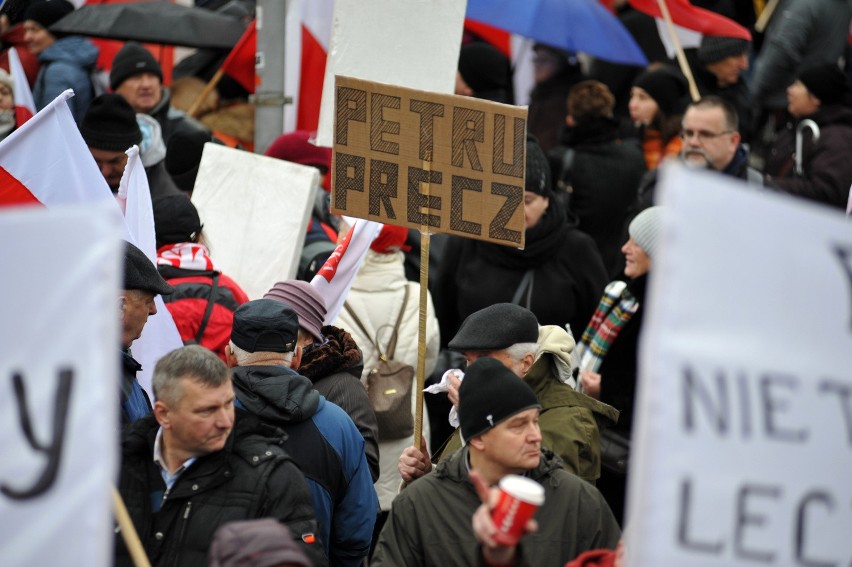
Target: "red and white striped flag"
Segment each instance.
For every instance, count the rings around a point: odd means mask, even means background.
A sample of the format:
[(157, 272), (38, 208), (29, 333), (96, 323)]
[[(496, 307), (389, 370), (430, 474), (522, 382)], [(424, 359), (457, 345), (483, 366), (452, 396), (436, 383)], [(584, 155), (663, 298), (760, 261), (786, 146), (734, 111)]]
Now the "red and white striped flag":
[(13, 95), (15, 112), (16, 124), (18, 128), (35, 115), (36, 109), (33, 96), (24, 70), (15, 47), (11, 47), (8, 51), (10, 74), (14, 83)]
[[(327, 312), (324, 324), (329, 325), (336, 319), (368, 251), (371, 244), (378, 234), (383, 225), (379, 223), (362, 219), (356, 219), (347, 234), (312, 280), (311, 283), (324, 299), (327, 307)], [(354, 219), (344, 218), (348, 223)]]
[(79, 131), (66, 101), (74, 94), (70, 89), (61, 94), (27, 122), (14, 131), (0, 143), (0, 206), (27, 204), (41, 204), (49, 207), (62, 204), (108, 202), (113, 204), (107, 209), (120, 216), (120, 209), (116, 206), (113, 195), (90, 153)]

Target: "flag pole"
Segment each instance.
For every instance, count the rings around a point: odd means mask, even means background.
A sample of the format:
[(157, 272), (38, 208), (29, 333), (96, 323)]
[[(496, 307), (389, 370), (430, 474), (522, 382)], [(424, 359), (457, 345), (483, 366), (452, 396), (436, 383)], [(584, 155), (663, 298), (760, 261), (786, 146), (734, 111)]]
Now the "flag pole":
[(661, 13), (666, 23), (668, 31), (676, 51), (677, 59), (682, 72), (688, 81), (690, 94), (693, 102), (700, 100), (700, 95), (693, 75), (685, 56), (682, 46), (675, 30), (673, 22), (667, 5), (666, 0), (657, 0)]
[(188, 109), (187, 114), (191, 117), (196, 118), (196, 115), (202, 103), (210, 94), (213, 91), (224, 74), (224, 68), (220, 67)]
[(754, 28), (756, 32), (761, 33), (765, 30), (773, 14), (780, 3), (780, 0), (770, 0), (764, 8), (756, 22)]
[(112, 487), (112, 495), (115, 515), (119, 525), (121, 533), (135, 567), (151, 567), (151, 566), (138, 535), (135, 529), (123, 500), (120, 494), (114, 485)]
[[(430, 238), (429, 227), (421, 222), (420, 229), (420, 280), (418, 347), (417, 372), (417, 386), (415, 418), (413, 444), (415, 448), (420, 449), (421, 443), (423, 420), (423, 410), (425, 379), (426, 340), (428, 281)], [(427, 205), (420, 210), (422, 215), (428, 214), (428, 206), (430, 190), (431, 157), (431, 151), (428, 151), (423, 161), (423, 168), (426, 173), (426, 181), (424, 185), (424, 192)]]

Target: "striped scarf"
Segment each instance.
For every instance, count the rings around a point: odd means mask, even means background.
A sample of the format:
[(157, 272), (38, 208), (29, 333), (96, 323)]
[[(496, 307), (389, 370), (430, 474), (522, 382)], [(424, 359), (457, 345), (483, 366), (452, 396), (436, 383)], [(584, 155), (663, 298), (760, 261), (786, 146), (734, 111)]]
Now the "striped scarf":
[(201, 271), (211, 271), (216, 269), (210, 257), (207, 249), (203, 244), (187, 242), (166, 245), (160, 248), (157, 252), (157, 266), (169, 266), (182, 269)]
[(614, 281), (607, 286), (598, 306), (582, 336), (580, 343), (577, 347), (579, 354), (579, 369), (597, 372), (605, 356), (616, 337), (624, 326), (638, 310), (639, 304), (636, 298), (627, 288), (627, 283), (620, 281)]

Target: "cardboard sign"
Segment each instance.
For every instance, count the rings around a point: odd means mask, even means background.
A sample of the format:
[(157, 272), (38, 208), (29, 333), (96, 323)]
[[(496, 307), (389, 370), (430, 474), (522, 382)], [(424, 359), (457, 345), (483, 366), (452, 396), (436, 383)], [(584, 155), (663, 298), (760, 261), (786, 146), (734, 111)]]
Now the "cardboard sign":
[(852, 558), (852, 369), (852, 230), (847, 220), (834, 210), (767, 191), (758, 191), (722, 175), (678, 170), (665, 170), (660, 181), (666, 213), (660, 249), (653, 259), (641, 355), (629, 492), (627, 548), (628, 565), (737, 566), (849, 565)]
[(3, 211), (0, 215), (0, 261), (6, 277), (0, 278), (0, 425), (0, 565), (82, 565), (104, 567), (111, 565), (114, 536), (111, 489), (117, 475), (119, 428), (119, 313), (117, 300), (122, 278), (123, 249), (121, 220), (106, 207), (115, 208), (114, 203)]
[(526, 109), (467, 97), (432, 93), (339, 76), (336, 80), (336, 112), (333, 163), (332, 211), (352, 216), (412, 228), (427, 226), (433, 232), (452, 234), (520, 247), (524, 245), (524, 219), (523, 202), (525, 167)]
[(295, 277), (300, 255), (319, 182), (319, 173), (317, 169), (214, 144), (208, 142), (204, 149), (192, 198), (204, 226), (203, 233), (216, 268), (235, 280), (251, 299), (259, 299), (277, 282)]

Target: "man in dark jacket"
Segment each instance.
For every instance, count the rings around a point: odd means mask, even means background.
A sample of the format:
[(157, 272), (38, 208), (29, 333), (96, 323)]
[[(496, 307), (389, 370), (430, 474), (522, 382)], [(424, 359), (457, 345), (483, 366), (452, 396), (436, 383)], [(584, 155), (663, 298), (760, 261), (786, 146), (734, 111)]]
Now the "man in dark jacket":
[(281, 428), (289, 437), (285, 448), (304, 473), (311, 491), (322, 541), (332, 566), (355, 567), (362, 565), (368, 554), (377, 513), (378, 502), (365, 456), (363, 439), (352, 421), (343, 410), (320, 395), (308, 379), (295, 373), (302, 356), (302, 349), (297, 343), (299, 320), (295, 311), (285, 304), (267, 299), (247, 302), (235, 311), (230, 343), (225, 352), (232, 367), (237, 407), (246, 409), (266, 422)]
[(470, 520), (481, 501), (470, 479), (470, 471), (475, 472), (489, 486), (497, 485), (504, 476), (511, 474), (523, 475), (543, 485), (545, 502), (536, 512), (540, 530), (523, 538), (524, 554), (528, 564), (540, 567), (561, 567), (569, 560), (590, 549), (615, 548), (621, 534), (611, 511), (595, 487), (562, 469), (560, 459), (541, 447), (541, 435), (538, 423), (541, 407), (533, 391), (498, 360), (486, 357), (471, 364), (460, 388), (459, 420), (466, 445), (438, 465), (436, 471), (414, 482), (395, 499), (388, 519), (381, 533), (371, 566), (434, 565), (477, 565), (478, 548)]
[(263, 298), (286, 303), (297, 313), (299, 321), (299, 344), (304, 350), (297, 370), (301, 375), (310, 379), (315, 389), (327, 399), (343, 409), (356, 425), (364, 440), (367, 460), (373, 481), (379, 478), (378, 424), (365, 388), (360, 379), (363, 368), (361, 351), (350, 334), (344, 330), (330, 325), (323, 325), (327, 313), (324, 299), (314, 287), (307, 282), (298, 280), (288, 280), (276, 283)]
[[(193, 345), (173, 351), (158, 361), (153, 374), (153, 386), (156, 399), (153, 415), (133, 425), (124, 438), (119, 489), (151, 563), (160, 566), (207, 566), (208, 549), (218, 528), (227, 522), (266, 517), (277, 518), (288, 526), (305, 552), (320, 564), (326, 564), (316, 537), (317, 528), (308, 488), (300, 471), (283, 449), (283, 432), (264, 428), (252, 415), (235, 415), (230, 369), (214, 354), (201, 346)], [(121, 537), (116, 537), (116, 565), (131, 565), (130, 557)]]
[(696, 70), (696, 77), (701, 97), (715, 95), (729, 102), (736, 110), (739, 120), (739, 131), (743, 142), (748, 143), (751, 138), (751, 131), (753, 119), (752, 104), (748, 88), (742, 77), (743, 72), (749, 68), (748, 55), (751, 43), (747, 39), (704, 35), (697, 54), (700, 65)]
[[(799, 76), (798, 80), (787, 89), (788, 110), (795, 120), (787, 124), (776, 140), (767, 159), (766, 172), (771, 178), (770, 185), (779, 188), (784, 192), (845, 209), (852, 184), (852, 160), (849, 155), (852, 144), (852, 111), (846, 103), (849, 90), (847, 78), (835, 64), (826, 64), (806, 69)], [(813, 131), (802, 130), (798, 135), (803, 138), (802, 155), (795, 157), (797, 132), (806, 124), (804, 120), (811, 120), (818, 128), (818, 139)], [(802, 172), (797, 172), (795, 166), (796, 157), (801, 160)]]
[(163, 75), (161, 66), (147, 49), (135, 42), (127, 42), (116, 55), (112, 62), (110, 76), (110, 88), (125, 98), (137, 113), (145, 113), (156, 119), (160, 123), (164, 143), (168, 146), (171, 137), (177, 130), (194, 129), (208, 132), (207, 128), (184, 112), (171, 106), (169, 90), (162, 86)]
[(142, 369), (141, 365), (134, 359), (130, 350), (131, 344), (140, 337), (149, 316), (156, 315), (157, 309), (154, 300), (155, 296), (171, 294), (174, 290), (159, 274), (156, 268), (140, 249), (129, 243), (125, 243), (124, 276), (124, 288), (119, 298), (121, 313), (121, 356), (122, 372), (121, 395), (121, 423), (127, 423), (135, 421), (151, 413), (150, 400), (136, 378), (137, 372)]

